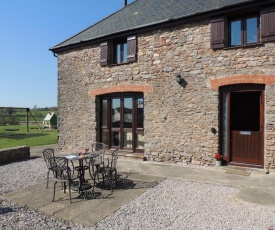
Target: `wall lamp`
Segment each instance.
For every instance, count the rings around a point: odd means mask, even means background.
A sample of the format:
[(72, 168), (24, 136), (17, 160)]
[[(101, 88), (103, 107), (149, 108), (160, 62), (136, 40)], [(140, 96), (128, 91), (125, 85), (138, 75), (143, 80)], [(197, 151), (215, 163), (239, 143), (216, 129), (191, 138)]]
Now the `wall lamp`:
[(175, 76), (175, 79), (178, 84), (185, 88), (186, 88), (187, 84), (187, 83), (178, 72)]
[(181, 80), (181, 75), (179, 73), (175, 75), (175, 78), (179, 85), (180, 83), (181, 85), (182, 78)]
[(211, 128), (211, 132), (214, 134), (218, 133), (216, 132), (218, 131), (214, 128)]

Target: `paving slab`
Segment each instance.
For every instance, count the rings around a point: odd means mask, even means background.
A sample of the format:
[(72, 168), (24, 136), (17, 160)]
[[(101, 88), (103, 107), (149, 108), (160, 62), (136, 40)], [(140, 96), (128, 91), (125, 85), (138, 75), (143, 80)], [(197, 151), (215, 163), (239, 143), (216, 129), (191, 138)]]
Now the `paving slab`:
[(249, 203), (253, 203), (257, 204), (271, 207), (275, 207), (275, 189), (273, 188), (268, 189), (264, 188), (242, 188), (237, 195), (237, 198)]

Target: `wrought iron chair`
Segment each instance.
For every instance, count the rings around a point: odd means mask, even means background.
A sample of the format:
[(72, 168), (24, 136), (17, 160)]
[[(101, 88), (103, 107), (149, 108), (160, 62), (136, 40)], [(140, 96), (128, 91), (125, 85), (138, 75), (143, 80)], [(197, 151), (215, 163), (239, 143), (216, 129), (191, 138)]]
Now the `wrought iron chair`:
[(105, 186), (105, 179), (106, 181), (108, 180), (111, 191), (113, 192), (113, 187), (114, 181), (116, 186), (117, 186), (117, 162), (119, 151), (118, 149), (117, 149), (113, 151), (111, 155), (111, 158), (105, 158), (104, 160), (103, 167), (100, 167), (98, 172), (96, 172), (96, 174), (99, 173), (102, 175), (102, 181), (104, 188)]
[(43, 151), (43, 155), (46, 165), (48, 169), (47, 174), (47, 184), (46, 188), (48, 188), (49, 178), (49, 174), (51, 170), (52, 172), (52, 168), (50, 164), (49, 159), (55, 157), (54, 153), (54, 149), (50, 148), (48, 148)]
[[(104, 158), (105, 152), (105, 148), (107, 146), (103, 143), (98, 142), (94, 142), (93, 144), (92, 142), (91, 154), (95, 153), (99, 154), (98, 156), (90, 159), (89, 166), (89, 172), (92, 179), (93, 177), (93, 179), (96, 184), (96, 176), (97, 178), (97, 183), (99, 183), (99, 172), (98, 174), (100, 168), (103, 167)], [(91, 171), (92, 169), (92, 173)]]
[(55, 198), (56, 184), (58, 183), (62, 183), (62, 186), (64, 190), (64, 193), (66, 193), (66, 190), (68, 184), (70, 204), (71, 202), (71, 186), (72, 185), (74, 180), (79, 178), (75, 177), (75, 179), (72, 174), (71, 168), (68, 165), (68, 161), (66, 158), (60, 157), (54, 157), (49, 159), (50, 164), (53, 172), (54, 178), (54, 189), (53, 200), (52, 200), (54, 203)]
[[(51, 165), (50, 164), (49, 159), (55, 157), (54, 150), (55, 149), (50, 148), (46, 148), (48, 149), (43, 150), (43, 155), (46, 165), (48, 169), (47, 176), (47, 184), (46, 188), (48, 188), (49, 180), (49, 175), (50, 171), (52, 171)], [(74, 173), (74, 168), (75, 168), (73, 163), (74, 162), (70, 161), (72, 165), (73, 171), (73, 175)]]

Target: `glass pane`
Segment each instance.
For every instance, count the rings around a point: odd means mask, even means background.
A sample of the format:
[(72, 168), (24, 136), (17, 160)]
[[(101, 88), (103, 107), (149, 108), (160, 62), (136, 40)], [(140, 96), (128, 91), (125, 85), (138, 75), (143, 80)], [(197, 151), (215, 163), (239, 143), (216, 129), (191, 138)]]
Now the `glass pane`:
[(101, 135), (102, 141), (102, 143), (106, 144), (108, 147), (109, 143), (108, 138), (108, 133), (106, 133), (102, 132), (102, 137)]
[(137, 141), (136, 145), (138, 149), (144, 149), (144, 134), (137, 134)]
[(241, 21), (239, 20), (237, 21), (232, 21), (231, 24), (231, 46), (240, 45), (241, 45)]
[(116, 59), (115, 63), (117, 64), (121, 63), (121, 44), (117, 44), (116, 47)]
[(131, 148), (132, 148), (132, 142), (133, 136), (131, 132), (124, 132), (124, 147)]
[(223, 109), (222, 120), (222, 138), (221, 142), (222, 146), (222, 154), (223, 156), (227, 156), (228, 142), (228, 93), (223, 93), (222, 98), (222, 105)]
[(127, 43), (124, 43), (123, 46), (123, 62), (127, 62)]
[(107, 127), (108, 119), (108, 109), (107, 111), (108, 107), (108, 102), (107, 100), (103, 100), (102, 103), (102, 125), (103, 127)]
[(144, 105), (144, 99), (142, 98), (138, 98), (137, 101), (137, 128), (143, 128), (143, 121)]
[(257, 23), (257, 17), (253, 18), (250, 18), (246, 20), (247, 30), (247, 37), (246, 42), (247, 44), (252, 43), (254, 43), (258, 41)]
[(120, 133), (118, 132), (112, 132), (112, 134), (113, 146), (120, 146)]
[(124, 128), (132, 128), (133, 120), (132, 110), (133, 110), (132, 102), (132, 98), (124, 98)]
[(112, 127), (117, 128), (121, 127), (120, 126), (120, 99), (112, 99)]

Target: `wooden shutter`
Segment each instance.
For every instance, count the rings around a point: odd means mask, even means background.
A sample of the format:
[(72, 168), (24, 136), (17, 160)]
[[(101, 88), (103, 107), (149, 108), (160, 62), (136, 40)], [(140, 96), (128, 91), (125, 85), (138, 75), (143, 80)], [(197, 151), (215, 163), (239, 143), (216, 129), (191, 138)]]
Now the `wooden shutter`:
[(127, 60), (128, 62), (132, 62), (136, 61), (136, 57), (137, 57), (136, 53), (137, 51), (137, 47), (136, 36), (132, 36), (127, 38)]
[(275, 41), (275, 7), (270, 7), (272, 8), (263, 9), (261, 12), (261, 41), (264, 42)]
[(225, 46), (225, 19), (224, 17), (220, 17), (211, 20), (211, 48), (213, 49), (224, 48)]
[(100, 44), (100, 65), (102, 66), (106, 66), (108, 63), (108, 42), (104, 42)]

